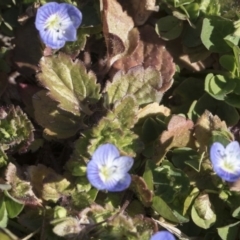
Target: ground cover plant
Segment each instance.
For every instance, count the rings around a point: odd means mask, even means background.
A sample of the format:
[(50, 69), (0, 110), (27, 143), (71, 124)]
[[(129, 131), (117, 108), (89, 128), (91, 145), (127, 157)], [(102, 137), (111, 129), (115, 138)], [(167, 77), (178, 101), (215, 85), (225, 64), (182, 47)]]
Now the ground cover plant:
[(181, 239), (190, 240), (240, 240), (240, 47), (240, 5), (238, 1), (224, 0), (67, 0), (58, 1), (38, 0), (0, 0), (0, 7), (0, 239), (17, 240), (99, 239), (104, 240), (118, 239), (167, 240)]

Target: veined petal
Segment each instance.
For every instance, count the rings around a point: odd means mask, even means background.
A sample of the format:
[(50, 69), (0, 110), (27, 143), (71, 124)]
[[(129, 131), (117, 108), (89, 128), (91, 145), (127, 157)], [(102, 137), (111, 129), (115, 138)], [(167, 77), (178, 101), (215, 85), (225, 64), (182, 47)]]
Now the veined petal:
[(173, 234), (169, 232), (164, 230), (165, 231), (160, 231), (156, 233), (152, 236), (150, 240), (176, 240), (176, 239)]
[(69, 17), (70, 17), (70, 18), (72, 22), (74, 27), (77, 28), (79, 27), (82, 21), (82, 14), (75, 6), (64, 3), (59, 4), (62, 5), (59, 7), (66, 9)]
[(77, 41), (77, 32), (76, 28), (81, 24), (82, 19), (82, 15), (80, 11), (75, 7), (70, 4), (64, 3), (60, 4), (53, 2), (51, 3), (47, 3), (38, 9), (35, 22), (35, 27), (39, 30), (42, 41), (48, 46), (54, 49), (57, 49), (63, 47), (66, 41)]
[(100, 190), (105, 190), (105, 185), (101, 179), (99, 173), (99, 167), (97, 163), (98, 162), (93, 161), (89, 161), (89, 163), (87, 165), (87, 177), (90, 183), (96, 188)]
[(229, 182), (234, 182), (238, 179), (240, 178), (240, 147), (238, 143), (239, 142), (234, 141), (234, 142), (229, 143), (225, 149), (223, 145), (219, 143), (215, 143), (211, 146), (210, 153), (210, 158), (212, 163), (213, 169), (216, 172), (218, 176), (225, 180)]
[(107, 143), (107, 144), (100, 145), (93, 154), (92, 159), (92, 161), (98, 161), (96, 162), (100, 165), (104, 165), (111, 166), (112, 164), (113, 159), (117, 158), (121, 155), (120, 154), (117, 148), (112, 144)]
[(57, 31), (51, 30), (40, 31), (40, 36), (43, 41), (47, 46), (52, 48), (54, 49), (58, 49), (64, 46), (65, 42), (66, 42), (66, 40), (62, 38), (60, 38), (60, 35), (55, 32)]
[(225, 154), (225, 150), (224, 146), (220, 143), (217, 142), (213, 144), (210, 149), (210, 158), (213, 165), (214, 166), (218, 165), (220, 161), (222, 161)]
[[(237, 157), (240, 157), (240, 147), (238, 142), (236, 141), (234, 141), (230, 143), (226, 146), (226, 150), (225, 150), (228, 157), (230, 157), (234, 159)], [(238, 159), (240, 163), (240, 158), (238, 158)]]
[(106, 190), (113, 192), (117, 192), (122, 191), (129, 187), (129, 186), (131, 183), (131, 178), (130, 174), (126, 173), (123, 177), (123, 178), (117, 181), (117, 184), (113, 185), (114, 184), (108, 184), (110, 183), (106, 182)]
[(116, 166), (117, 172), (118, 173), (124, 173), (128, 172), (131, 168), (133, 164), (133, 159), (131, 157), (125, 156), (121, 156), (119, 157), (115, 159), (114, 159), (112, 164), (115, 166)]
[(59, 4), (54, 2), (50, 2), (50, 3), (44, 5), (39, 8), (36, 15), (35, 25), (38, 30), (40, 31), (44, 29), (44, 26), (48, 18), (52, 15), (58, 12), (59, 8)]
[(234, 182), (238, 180), (240, 177), (240, 171), (233, 173), (230, 172), (223, 168), (219, 166), (215, 166), (217, 167), (213, 167), (214, 171), (218, 174), (217, 175), (226, 181), (230, 182)]
[(63, 30), (62, 34), (66, 41), (76, 41), (77, 39), (76, 29), (72, 26), (74, 25), (70, 26), (67, 27), (69, 28), (67, 28), (64, 30)]

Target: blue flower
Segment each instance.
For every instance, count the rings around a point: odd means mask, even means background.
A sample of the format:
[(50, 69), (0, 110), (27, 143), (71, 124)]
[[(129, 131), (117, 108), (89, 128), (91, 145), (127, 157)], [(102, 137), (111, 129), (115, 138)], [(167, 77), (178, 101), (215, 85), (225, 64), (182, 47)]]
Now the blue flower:
[(225, 180), (229, 182), (234, 182), (238, 179), (240, 178), (240, 147), (238, 141), (234, 141), (230, 143), (225, 148), (221, 143), (217, 142), (212, 145), (210, 151), (210, 157), (214, 171), (216, 172), (218, 176)]
[(47, 46), (53, 49), (58, 49), (64, 46), (66, 41), (77, 41), (77, 29), (80, 25), (82, 21), (82, 15), (80, 11), (74, 6), (69, 4), (63, 3), (59, 4), (54, 2), (49, 2), (51, 3), (47, 3), (38, 9), (35, 22), (35, 25), (39, 32), (42, 40)]
[(169, 232), (165, 230), (164, 231), (160, 231), (156, 233), (152, 236), (150, 240), (176, 240), (174, 236), (174, 235)]
[(100, 190), (106, 190), (114, 192), (122, 191), (129, 187), (131, 181), (131, 177), (128, 172), (133, 164), (133, 158), (126, 156), (121, 156), (117, 148), (112, 144), (103, 144), (97, 148), (87, 166), (87, 177), (90, 183), (96, 188)]

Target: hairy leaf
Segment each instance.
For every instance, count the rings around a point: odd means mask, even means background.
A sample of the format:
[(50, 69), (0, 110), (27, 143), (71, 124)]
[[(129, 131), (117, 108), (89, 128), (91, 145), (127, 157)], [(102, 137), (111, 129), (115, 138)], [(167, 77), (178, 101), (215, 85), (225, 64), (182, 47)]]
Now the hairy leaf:
[(20, 107), (16, 107), (12, 105), (8, 106), (10, 107), (3, 108), (5, 107), (0, 108), (0, 144), (4, 149), (8, 149), (10, 147), (14, 148), (20, 152), (25, 152), (30, 144), (33, 140), (33, 126), (27, 116), (21, 109)]
[(51, 98), (59, 103), (59, 108), (60, 108), (73, 114), (73, 115), (80, 116), (82, 111), (86, 114), (91, 114), (91, 112), (88, 108), (88, 105), (95, 103), (99, 100), (100, 96), (99, 92), (100, 90), (100, 85), (96, 83), (96, 78), (92, 71), (87, 72), (85, 66), (81, 62), (77, 60), (74, 62), (66, 54), (59, 53), (57, 56), (43, 57), (40, 62), (41, 72), (37, 76), (40, 82), (43, 86), (49, 90), (48, 94)]
[(144, 70), (144, 68), (140, 66), (136, 67), (132, 68), (126, 73), (120, 71), (113, 77), (112, 83), (108, 82), (105, 90), (106, 100), (108, 105), (114, 104), (116, 101), (120, 100), (127, 95), (131, 94), (135, 96), (138, 103), (138, 105), (154, 102), (159, 102), (161, 99), (163, 94), (157, 90), (162, 87), (162, 82), (161, 77), (159, 72), (153, 68), (148, 68)]
[(62, 176), (58, 174), (52, 169), (39, 164), (40, 165), (34, 166), (32, 166), (28, 167), (27, 171), (30, 182), (39, 197), (46, 201), (51, 200), (55, 202), (61, 197), (69, 186), (70, 182)]
[(24, 180), (23, 174), (19, 166), (17, 166), (11, 163), (9, 163), (5, 173), (5, 175), (7, 183), (11, 185), (12, 187), (8, 192), (10, 196), (20, 203), (27, 205), (31, 205), (35, 206), (40, 204), (41, 201), (38, 199), (33, 191), (32, 187), (30, 183), (30, 182)]

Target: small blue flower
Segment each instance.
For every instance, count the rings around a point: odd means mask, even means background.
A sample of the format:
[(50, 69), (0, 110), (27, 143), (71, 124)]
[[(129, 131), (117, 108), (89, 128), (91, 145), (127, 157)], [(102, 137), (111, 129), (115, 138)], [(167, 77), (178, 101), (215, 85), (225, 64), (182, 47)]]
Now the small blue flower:
[(160, 231), (156, 233), (152, 236), (150, 240), (176, 240), (174, 236), (174, 235), (169, 232), (165, 230), (164, 231)]
[(216, 172), (218, 176), (225, 180), (229, 182), (234, 182), (238, 179), (240, 178), (240, 147), (238, 141), (234, 141), (230, 143), (225, 148), (221, 143), (217, 142), (212, 145), (210, 151), (210, 157), (214, 171)]
[(100, 190), (106, 190), (114, 192), (122, 191), (129, 187), (131, 181), (131, 177), (128, 172), (133, 164), (133, 158), (126, 156), (121, 156), (117, 148), (112, 144), (103, 144), (97, 148), (87, 166), (87, 177), (90, 183), (96, 188)]
[(66, 41), (77, 41), (77, 29), (80, 25), (82, 21), (82, 15), (80, 11), (74, 6), (69, 4), (63, 3), (59, 4), (54, 2), (49, 2), (51, 3), (47, 3), (38, 9), (35, 22), (35, 25), (39, 32), (42, 40), (47, 46), (53, 49), (58, 49), (64, 46)]

